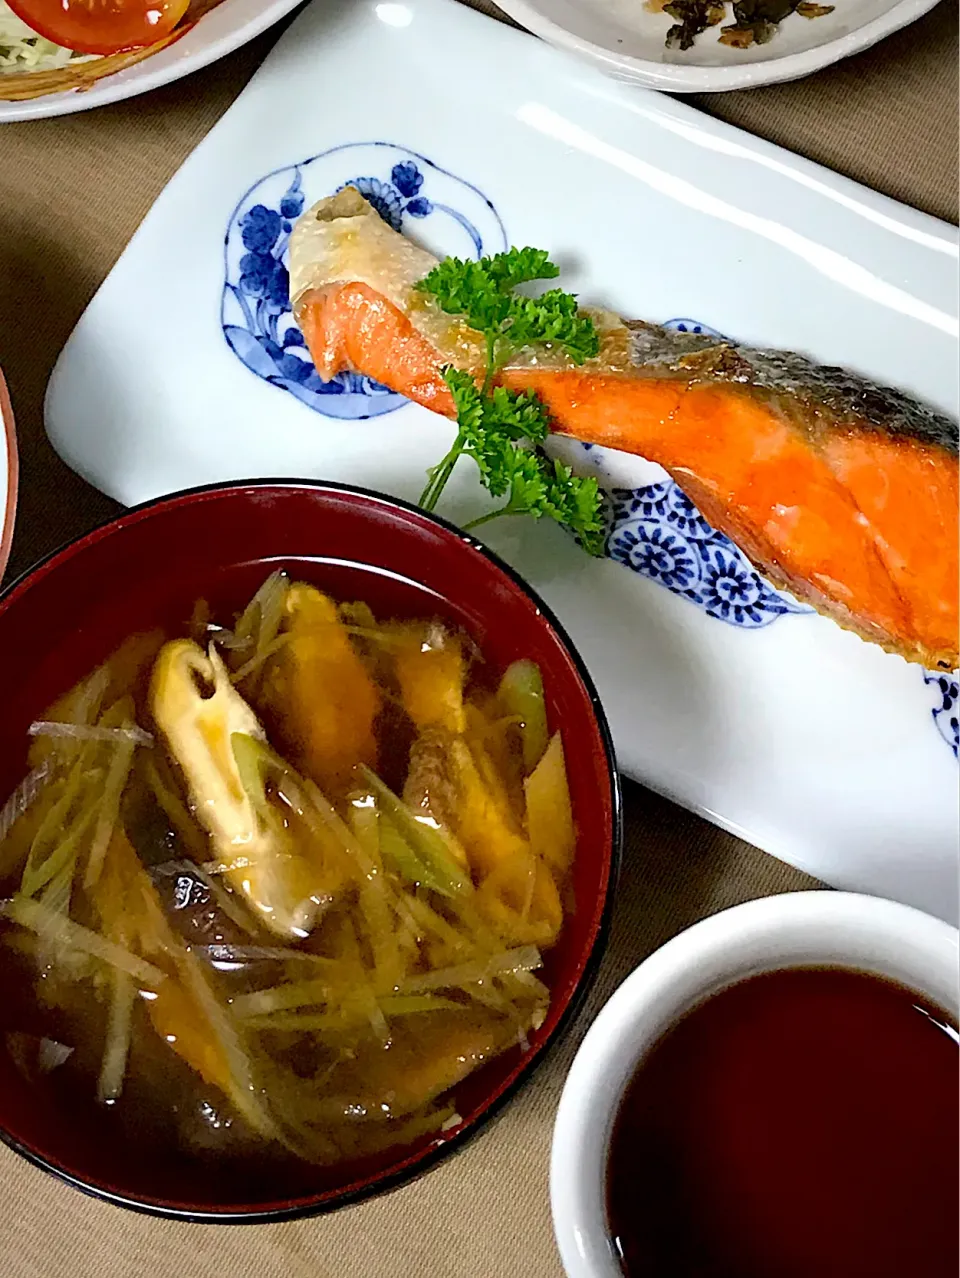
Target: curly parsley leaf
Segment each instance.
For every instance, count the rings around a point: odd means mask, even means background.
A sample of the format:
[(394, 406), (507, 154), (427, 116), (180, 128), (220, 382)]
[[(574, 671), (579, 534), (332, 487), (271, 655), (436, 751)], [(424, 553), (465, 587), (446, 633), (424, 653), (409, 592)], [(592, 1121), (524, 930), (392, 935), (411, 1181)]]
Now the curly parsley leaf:
[(518, 285), (557, 277), (559, 271), (542, 249), (513, 249), (490, 258), (470, 262), (449, 258), (439, 263), (418, 285), (444, 312), (460, 316), (485, 338), (487, 356), (484, 378), (479, 386), (471, 374), (449, 366), (443, 373), (456, 407), (458, 432), (448, 454), (431, 471), (419, 504), (432, 511), (459, 457), (466, 454), (474, 459), (483, 483), (494, 497), (507, 499), (504, 505), (473, 522), (473, 526), (503, 515), (548, 516), (570, 530), (590, 554), (602, 555), (605, 538), (597, 480), (575, 476), (568, 467), (547, 457), (539, 448), (550, 432), (549, 410), (534, 392), (515, 392), (494, 384), (496, 373), (512, 352), (535, 344), (561, 347), (576, 365), (596, 355), (600, 344), (591, 319), (579, 313), (575, 296), (554, 288), (535, 298), (513, 293)]
[(457, 408), (458, 432), (453, 449), (431, 476), (421, 504), (431, 510), (459, 455), (471, 456), (477, 465), (483, 483), (494, 497), (507, 497), (505, 504), (467, 526), (474, 526), (500, 516), (527, 514), (537, 518), (548, 516), (570, 530), (590, 554), (602, 555), (605, 537), (600, 508), (600, 493), (595, 479), (575, 476), (569, 468), (538, 451), (550, 428), (546, 407), (535, 394), (496, 387), (486, 394), (468, 373), (449, 367), (443, 373)]
[(510, 313), (502, 328), (502, 339), (514, 349), (536, 344), (549, 344), (562, 347), (577, 366), (598, 353), (599, 342), (592, 319), (579, 314), (575, 297), (558, 289), (547, 291), (538, 298), (514, 297)]
[(598, 482), (595, 478), (578, 476), (558, 459), (553, 459), (554, 474), (548, 487), (546, 513), (574, 532), (587, 552), (596, 556), (603, 555), (606, 539)]
[(554, 288), (537, 297), (520, 296), (511, 291), (521, 284), (556, 278), (560, 271), (544, 251), (527, 247), (508, 251), (479, 261), (450, 258), (440, 262), (416, 287), (430, 296), (445, 313), (462, 317), (468, 325), (484, 335), (494, 364), (498, 367), (516, 350), (532, 344), (550, 344), (562, 348), (576, 365), (596, 355), (600, 344), (591, 318), (579, 314), (575, 296)]
[(514, 248), (484, 260), (483, 264), (488, 277), (495, 282), (501, 290), (507, 291), (525, 283), (558, 278), (560, 269), (550, 260), (547, 251), (528, 247), (520, 249)]

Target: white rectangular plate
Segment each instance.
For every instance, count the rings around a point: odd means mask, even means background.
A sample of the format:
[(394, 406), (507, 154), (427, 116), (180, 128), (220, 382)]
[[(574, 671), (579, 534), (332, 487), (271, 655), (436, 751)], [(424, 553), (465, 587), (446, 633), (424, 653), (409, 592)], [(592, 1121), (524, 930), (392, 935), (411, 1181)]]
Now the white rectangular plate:
[[(322, 477), (366, 485), (416, 500), (426, 468), (446, 451), (451, 427), (418, 407), (347, 384), (342, 395), (320, 395), (291, 339), (284, 301), (283, 220), (348, 180), (362, 178), (388, 214), (437, 253), (498, 250), (506, 242), (546, 246), (563, 266), (563, 284), (622, 313), (661, 321), (687, 316), (747, 342), (797, 349), (903, 387), (955, 414), (957, 389), (957, 245), (952, 229), (662, 97), (617, 84), (544, 45), (446, 0), (315, 0), (161, 196), (74, 331), (54, 372), (47, 399), (47, 431), (60, 454), (91, 482), (127, 504), (200, 483), (261, 476)], [(926, 682), (924, 672), (776, 596), (682, 507), (662, 471), (636, 458), (584, 455), (615, 487), (644, 489), (632, 511), (623, 509), (614, 545), (637, 566), (668, 577), (674, 590), (613, 560), (590, 561), (557, 527), (525, 520), (485, 526), (486, 539), (540, 591), (566, 625), (600, 686), (624, 771), (759, 846), (839, 887), (888, 895), (952, 919), (956, 916), (958, 839), (955, 681)], [(440, 508), (457, 521), (483, 510), (485, 501), (465, 463)]]

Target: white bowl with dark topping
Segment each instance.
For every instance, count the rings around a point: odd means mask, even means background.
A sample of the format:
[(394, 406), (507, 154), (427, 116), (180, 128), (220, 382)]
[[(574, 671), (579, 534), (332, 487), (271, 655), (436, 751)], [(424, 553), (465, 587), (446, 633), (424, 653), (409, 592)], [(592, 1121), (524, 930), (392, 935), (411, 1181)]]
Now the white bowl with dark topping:
[(797, 79), (865, 49), (924, 15), (938, 0), (833, 0), (833, 5), (777, 0), (499, 0), (500, 6), (521, 25), (551, 43), (587, 58), (614, 78), (673, 93), (724, 92)]

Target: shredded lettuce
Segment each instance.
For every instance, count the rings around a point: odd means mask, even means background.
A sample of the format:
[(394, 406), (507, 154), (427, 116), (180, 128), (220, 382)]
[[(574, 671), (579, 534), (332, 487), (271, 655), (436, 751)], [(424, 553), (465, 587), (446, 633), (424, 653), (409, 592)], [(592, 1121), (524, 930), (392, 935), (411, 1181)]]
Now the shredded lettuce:
[(0, 74), (59, 69), (72, 61), (87, 60), (93, 55), (79, 55), (40, 36), (12, 12), (5, 0), (0, 0)]

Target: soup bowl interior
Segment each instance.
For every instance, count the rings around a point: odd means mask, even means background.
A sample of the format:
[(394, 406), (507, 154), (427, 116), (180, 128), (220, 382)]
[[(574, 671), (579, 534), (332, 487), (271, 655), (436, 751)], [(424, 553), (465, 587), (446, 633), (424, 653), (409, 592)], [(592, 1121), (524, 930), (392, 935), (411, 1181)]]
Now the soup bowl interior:
[[(605, 925), (619, 848), (619, 796), (609, 737), (593, 688), (569, 642), (541, 603), (503, 565), (455, 529), (389, 498), (333, 485), (263, 482), (187, 492), (134, 510), (53, 556), (12, 587), (0, 601), (0, 634), (5, 710), (0, 736), (0, 793), (10, 794), (25, 774), (29, 724), (57, 697), (104, 659), (128, 634), (157, 627), (182, 634), (197, 598), (208, 600), (215, 616), (231, 618), (273, 569), (282, 568), (342, 599), (365, 599), (379, 617), (438, 615), (465, 628), (494, 672), (520, 657), (533, 658), (542, 670), (551, 726), (561, 724), (578, 838), (572, 885), (574, 904), (556, 946), (546, 954), (545, 979), (553, 992), (548, 1017), (522, 1050), (519, 1045), (470, 1076), (456, 1088), (457, 1126), (358, 1164), (327, 1169), (302, 1165), (263, 1194), (263, 1183), (182, 1158), (155, 1158), (112, 1132), (93, 1105), (38, 1104), (35, 1089), (19, 1073), (6, 1050), (0, 1050), (0, 1134), (23, 1154), (86, 1190), (124, 1204), (168, 1215), (213, 1220), (263, 1220), (322, 1210), (401, 1182), (454, 1149), (511, 1095), (573, 1013), (592, 975)], [(0, 1014), (0, 1035), (16, 1029), (9, 1012)]]

